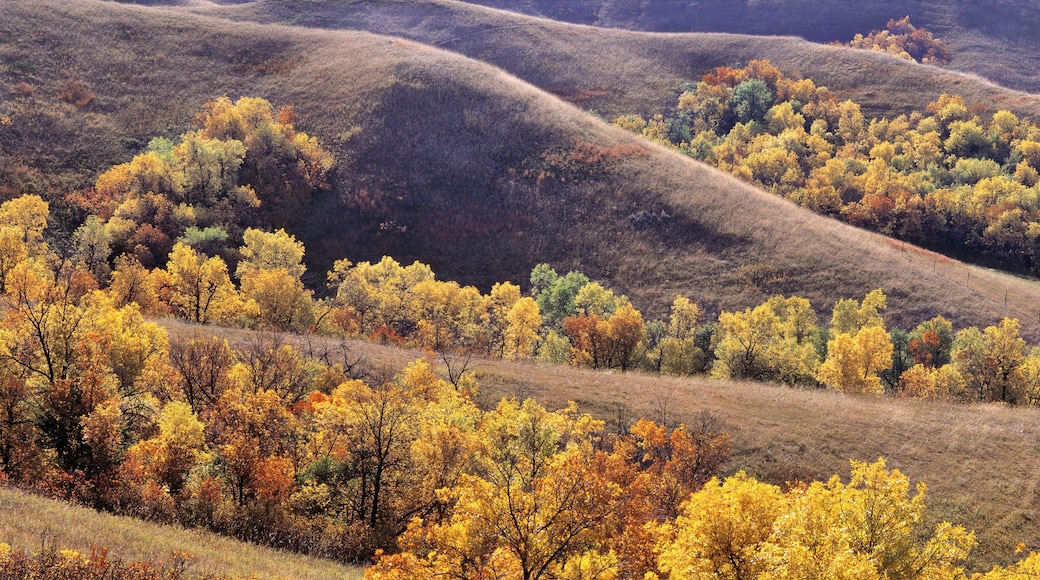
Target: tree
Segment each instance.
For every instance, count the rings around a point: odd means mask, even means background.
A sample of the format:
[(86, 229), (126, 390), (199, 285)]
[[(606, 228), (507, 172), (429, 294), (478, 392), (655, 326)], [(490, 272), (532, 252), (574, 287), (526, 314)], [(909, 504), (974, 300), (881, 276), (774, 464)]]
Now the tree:
[(658, 346), (660, 355), (658, 371), (672, 374), (685, 375), (701, 371), (705, 362), (705, 355), (702, 349), (696, 345), (696, 330), (701, 314), (699, 305), (685, 297), (677, 295), (671, 307), (671, 315), (666, 336), (662, 336)]
[(206, 445), (203, 424), (193, 412), (188, 404), (176, 400), (163, 406), (158, 421), (159, 432), (155, 437), (137, 442), (127, 450), (127, 456), (122, 468), (132, 478), (142, 480), (136, 485), (142, 485), (149, 480), (164, 487), (170, 495), (176, 495), (181, 489), (190, 471), (196, 466), (209, 460)]
[(107, 282), (111, 270), (108, 262), (111, 252), (111, 237), (104, 228), (102, 222), (97, 216), (91, 215), (86, 220), (73, 234), (74, 250), (72, 259), (80, 263), (80, 267), (85, 271), (93, 274), (95, 278), (101, 282)]
[(778, 296), (752, 309), (747, 309), (742, 313), (721, 313), (718, 322), (715, 346), (716, 361), (712, 369), (713, 376), (720, 378), (750, 378), (758, 380), (776, 380), (791, 384), (810, 381), (818, 362), (816, 351), (810, 339), (815, 329), (815, 315), (806, 299), (797, 297), (786, 298)]
[(177, 371), (179, 379), (179, 390), (195, 413), (200, 413), (213, 406), (230, 385), (227, 375), (234, 361), (233, 353), (226, 341), (215, 337), (204, 338), (197, 335), (188, 338), (176, 337), (171, 341), (169, 354), (171, 363)]
[(38, 256), (47, 249), (43, 239), (43, 233), (47, 226), (47, 221), (49, 214), (49, 204), (37, 195), (23, 195), (0, 204), (0, 227), (12, 227), (18, 232), (29, 254), (33, 256)]
[(27, 382), (27, 371), (6, 360), (0, 368), (0, 471), (7, 478), (15, 482), (26, 482), (41, 466), (40, 432), (36, 425), (34, 409), (37, 403), (34, 390)]
[(751, 580), (768, 571), (768, 563), (758, 555), (771, 535), (774, 523), (788, 508), (788, 500), (778, 487), (759, 482), (741, 472), (723, 481), (713, 479), (701, 490), (691, 495), (683, 505), (679, 516), (674, 523), (660, 526), (659, 567), (673, 579), (706, 577), (739, 580)]
[(766, 114), (773, 104), (773, 95), (764, 81), (757, 79), (749, 79), (735, 86), (728, 104), (734, 123), (763, 122)]
[[(506, 336), (509, 323), (509, 314), (522, 296), (520, 287), (508, 282), (494, 284), (487, 298), (486, 329), (483, 342), (486, 352), (505, 358), (509, 340)], [(534, 330), (537, 338), (537, 331), (541, 324), (540, 316)], [(533, 304), (537, 312), (537, 303)]]
[(415, 521), (400, 541), (407, 552), (403, 559), (383, 556), (370, 573), (376, 578), (393, 578), (398, 565), (404, 564), (407, 577), (420, 578), (447, 575), (458, 578), (483, 577), (513, 577), (528, 580), (561, 576), (568, 565), (574, 570), (580, 559), (602, 561), (596, 547), (604, 541), (620, 490), (617, 485), (601, 478), (593, 467), (592, 437), (602, 429), (603, 423), (577, 413), (574, 406), (551, 413), (529, 399), (523, 403), (503, 399), (496, 409), (485, 414), (478, 428), (482, 443), (476, 457), (475, 473), (461, 476), (458, 485), (448, 492), (452, 504), (449, 514), (438, 521)]
[(629, 304), (626, 304), (606, 320), (595, 314), (585, 314), (566, 318), (562, 325), (571, 342), (571, 360), (574, 364), (591, 366), (593, 368), (620, 368), (625, 371), (630, 365), (633, 353), (644, 336), (642, 315)]
[(306, 289), (300, 279), (293, 277), (284, 267), (271, 270), (263, 269), (253, 271), (243, 276), (241, 283), (242, 296), (256, 304), (258, 320), (281, 330), (301, 330), (306, 329), (315, 323), (316, 317), (312, 291)]
[(243, 279), (254, 273), (263, 270), (285, 270), (287, 275), (298, 280), (303, 276), (305, 269), (303, 262), (304, 252), (304, 245), (293, 236), (280, 229), (272, 233), (248, 227), (243, 234), (243, 243), (240, 249), (242, 258), (236, 270), (236, 275), (239, 279)]
[(170, 304), (178, 315), (192, 322), (205, 323), (216, 321), (228, 322), (239, 316), (248, 317), (253, 309), (241, 299), (230, 279), (226, 265), (220, 257), (205, 257), (186, 245), (179, 243), (174, 246), (167, 264), (166, 270), (170, 277), (171, 287)]
[(261, 208), (271, 223), (290, 225), (297, 221), (300, 207), (305, 207), (311, 198), (313, 191), (327, 187), (327, 177), (334, 164), (333, 156), (322, 149), (316, 139), (296, 129), (296, 115), (291, 107), (285, 107), (275, 113), (273, 106), (264, 99), (244, 96), (233, 103), (228, 97), (223, 97), (206, 104), (196, 120), (200, 137), (232, 143), (241, 142), (245, 149), (241, 165), (239, 183), (247, 184), (261, 202)]
[(999, 325), (986, 327), (982, 333), (973, 327), (958, 332), (954, 339), (953, 354), (954, 363), (964, 378), (973, 399), (980, 401), (998, 401), (1016, 404), (1023, 397), (1024, 379), (1021, 366), (1026, 357), (1025, 342), (1019, 335), (1019, 320), (1004, 318)]
[(82, 499), (98, 506), (110, 505), (114, 470), (124, 443), (124, 436), (136, 436), (136, 427), (129, 419), (149, 403), (132, 391), (122, 393), (120, 382), (112, 367), (114, 347), (125, 329), (110, 318), (111, 305), (104, 300), (95, 300), (93, 276), (67, 266), (53, 270), (37, 260), (29, 259), (16, 266), (10, 275), (8, 291), (4, 298), (5, 315), (0, 321), (0, 361), (16, 372), (34, 393), (33, 416), (41, 447), (49, 450), (57, 466), (71, 473), (79, 470), (95, 487), (83, 488)]
[[(296, 417), (289, 412), (280, 396), (270, 389), (253, 392), (232, 386), (223, 393), (212, 410), (210, 426), (214, 434), (212, 441), (218, 454), (226, 466), (229, 483), (232, 487), (234, 500), (240, 506), (255, 502), (272, 507), (288, 498), (292, 484), (292, 463), (289, 459), (293, 454), (299, 423)], [(246, 530), (252, 522), (241, 521), (237, 525)], [(258, 536), (264, 532), (256, 528), (251, 534)]]
[(532, 298), (522, 297), (515, 302), (506, 315), (507, 324), (504, 334), (504, 345), (503, 354), (506, 359), (515, 360), (530, 357), (533, 353), (533, 348), (538, 336), (538, 330), (543, 325), (537, 303)]
[(823, 383), (834, 389), (847, 394), (867, 394), (882, 395), (883, 389), (878, 373), (890, 367), (892, 363), (893, 347), (888, 335), (883, 328), (876, 326), (868, 326), (853, 334), (839, 333), (827, 342), (828, 357), (818, 369), (817, 377)]
[(831, 321), (832, 332), (836, 334), (844, 333), (849, 334), (854, 334), (863, 328), (871, 326), (884, 327), (883, 316), (879, 313), (886, 308), (887, 299), (881, 289), (875, 289), (867, 294), (861, 303), (851, 299), (841, 299), (835, 303)]
[(911, 498), (909, 479), (897, 470), (888, 471), (883, 459), (871, 464), (853, 461), (851, 479), (846, 486), (836, 475), (826, 483), (816, 482), (789, 492), (790, 506), (775, 522), (769, 544), (762, 552), (769, 571), (760, 578), (852, 579), (865, 578), (911, 579), (916, 578), (963, 578), (963, 571), (959, 566), (975, 543), (973, 534), (944, 522), (937, 525), (931, 537), (921, 533), (926, 486), (918, 483), (915, 494)]
[(580, 289), (589, 283), (589, 278), (580, 272), (573, 271), (562, 277), (546, 264), (539, 264), (532, 272), (531, 280), (532, 286), (532, 297), (537, 301), (543, 320), (547, 327), (551, 329), (560, 330), (564, 319), (577, 313), (575, 300)]

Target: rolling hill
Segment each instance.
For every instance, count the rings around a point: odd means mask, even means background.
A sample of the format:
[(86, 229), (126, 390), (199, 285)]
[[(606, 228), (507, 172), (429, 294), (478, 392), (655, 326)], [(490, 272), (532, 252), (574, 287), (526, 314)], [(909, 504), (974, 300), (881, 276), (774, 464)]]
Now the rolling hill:
[[(497, 280), (525, 281), (533, 264), (550, 261), (559, 270), (580, 269), (611, 284), (653, 315), (661, 315), (676, 293), (693, 296), (712, 310), (742, 308), (780, 293), (805, 295), (825, 315), (836, 298), (858, 296), (879, 286), (890, 296), (889, 323), (908, 327), (941, 312), (959, 326), (991, 324), (1008, 314), (1021, 317), (1026, 336), (1040, 338), (1039, 288), (1029, 281), (954, 263), (814, 215), (691, 160), (609, 126), (561, 100), (490, 65), (418, 42), (368, 33), (240, 23), (160, 9), (99, 2), (62, 3), (13, 1), (2, 5), (1, 82), (10, 88), (21, 81), (39, 87), (31, 97), (6, 97), (11, 123), (0, 128), (6, 153), (44, 171), (65, 170), (88, 180), (111, 164), (127, 160), (153, 135), (173, 136), (186, 129), (201, 103), (221, 95), (261, 95), (278, 105), (294, 103), (302, 129), (318, 136), (340, 161), (334, 193), (307, 210), (299, 236), (306, 242), (313, 271), (324, 271), (334, 258), (373, 259), (385, 254), (428, 262), (441, 277), (488, 287)], [(64, 78), (83, 81), (97, 98), (81, 110), (56, 98)]]
[(608, 117), (632, 113), (651, 114), (674, 104), (680, 87), (719, 66), (743, 64), (753, 59), (769, 59), (788, 75), (801, 74), (834, 91), (841, 98), (852, 98), (870, 115), (888, 116), (922, 110), (943, 93), (962, 94), (969, 103), (979, 103), (988, 110), (1006, 108), (1026, 117), (1034, 117), (1040, 99), (961, 72), (910, 63), (885, 54), (837, 48), (792, 37), (724, 33), (656, 34), (576, 25), (483, 7), (455, 0), (299, 3), (293, 0), (260, 0), (252, 2), (197, 7), (199, 14), (249, 21), (331, 29), (360, 30), (400, 37), (444, 48), (494, 65), (552, 94)]
[(354, 580), (362, 578), (362, 571), (358, 568), (256, 546), (206, 532), (144, 522), (131, 518), (99, 513), (88, 508), (26, 494), (0, 485), (0, 542), (34, 553), (50, 548), (76, 550), (85, 555), (96, 549), (109, 548), (109, 558), (117, 557), (127, 561), (147, 561), (154, 564), (169, 563), (174, 552), (180, 552), (184, 556), (183, 573), (185, 578), (194, 578), (204, 574), (233, 578), (334, 579)]
[(889, 19), (909, 16), (915, 25), (925, 27), (943, 40), (954, 54), (952, 68), (981, 75), (1003, 85), (1033, 92), (1040, 90), (1040, 81), (1033, 72), (1040, 63), (1040, 41), (1034, 32), (1040, 23), (1036, 1), (955, 2), (947, 0), (925, 0), (911, 3), (888, 0), (865, 2), (846, 0), (786, 0), (778, 2), (730, 2), (722, 0), (632, 2), (624, 0), (473, 0), (478, 4), (518, 11), (562, 21), (625, 29), (661, 32), (726, 32), (759, 35), (794, 35), (814, 42), (849, 41), (855, 34), (883, 28)]

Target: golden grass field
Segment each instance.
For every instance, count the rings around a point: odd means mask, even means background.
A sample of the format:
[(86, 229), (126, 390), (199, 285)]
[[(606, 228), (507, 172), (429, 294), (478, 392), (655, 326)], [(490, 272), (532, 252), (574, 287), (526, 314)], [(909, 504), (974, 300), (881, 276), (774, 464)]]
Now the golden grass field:
[(174, 551), (188, 553), (186, 570), (188, 576), (207, 574), (238, 578), (321, 580), (329, 579), (360, 580), (363, 575), (362, 569), (245, 543), (202, 531), (154, 524), (130, 518), (100, 513), (88, 508), (69, 505), (64, 502), (42, 498), (0, 486), (0, 542), (36, 553), (47, 547), (76, 550), (89, 555), (93, 549), (108, 548), (110, 557), (116, 556), (126, 561), (170, 562)]

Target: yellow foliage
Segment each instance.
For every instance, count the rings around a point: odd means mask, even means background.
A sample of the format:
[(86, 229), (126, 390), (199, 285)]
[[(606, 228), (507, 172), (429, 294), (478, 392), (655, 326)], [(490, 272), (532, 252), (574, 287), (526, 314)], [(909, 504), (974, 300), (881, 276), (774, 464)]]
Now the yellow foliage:
[(741, 473), (720, 482), (716, 479), (709, 481), (702, 490), (694, 493), (682, 506), (681, 513), (673, 524), (664, 524), (659, 532), (664, 539), (660, 545), (659, 567), (674, 580), (689, 578), (753, 579), (768, 570), (768, 563), (759, 557), (760, 550), (769, 538), (776, 519), (788, 509), (787, 500), (778, 487), (759, 482)]
[(879, 326), (867, 326), (854, 334), (840, 333), (828, 341), (828, 351), (827, 358), (817, 371), (817, 376), (820, 381), (834, 389), (847, 394), (861, 394), (880, 395), (884, 392), (878, 373), (891, 367), (892, 362), (893, 346), (886, 331)]

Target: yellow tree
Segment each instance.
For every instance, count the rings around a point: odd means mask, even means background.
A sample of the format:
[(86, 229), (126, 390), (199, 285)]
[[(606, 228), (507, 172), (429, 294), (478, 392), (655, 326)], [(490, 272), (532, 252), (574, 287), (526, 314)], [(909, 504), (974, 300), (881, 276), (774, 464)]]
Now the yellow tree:
[(414, 522), (401, 541), (407, 552), (401, 557), (382, 557), (370, 572), (372, 578), (400, 578), (394, 570), (397, 565), (407, 566), (407, 577), (498, 578), (556, 578), (582, 570), (611, 568), (596, 548), (603, 544), (620, 490), (617, 485), (603, 479), (592, 466), (595, 454), (591, 443), (604, 424), (576, 412), (574, 406), (552, 413), (530, 400), (520, 403), (503, 399), (497, 408), (484, 416), (478, 429), (482, 444), (475, 460), (475, 473), (461, 476), (457, 485), (441, 492), (451, 504), (450, 512), (438, 521)]
[(721, 481), (713, 479), (701, 490), (692, 494), (682, 507), (680, 515), (673, 524), (667, 523), (659, 527), (659, 566), (671, 579), (696, 578), (711, 578), (739, 580), (753, 580), (768, 571), (768, 564), (759, 553), (770, 537), (775, 520), (788, 509), (787, 499), (778, 487), (759, 482), (741, 473)]
[(128, 479), (135, 480), (135, 485), (144, 485), (150, 481), (164, 488), (165, 493), (175, 495), (180, 491), (190, 471), (196, 466), (209, 460), (205, 441), (204, 426), (187, 403), (172, 401), (163, 407), (158, 419), (159, 433), (154, 437), (140, 441), (129, 448), (121, 470)]
[(506, 333), (509, 322), (508, 317), (515, 304), (521, 299), (521, 291), (520, 287), (509, 282), (494, 284), (487, 298), (486, 331), (484, 335), (484, 350), (489, 353), (504, 358), (507, 345)]
[(883, 459), (872, 464), (853, 461), (851, 480), (846, 485), (835, 475), (827, 483), (817, 482), (789, 491), (790, 507), (775, 521), (769, 544), (762, 552), (768, 571), (758, 578), (769, 580), (784, 578), (825, 579), (863, 579), (964, 578), (963, 570), (959, 566), (975, 543), (973, 534), (944, 522), (937, 525), (931, 537), (921, 532), (926, 486), (920, 482), (912, 496), (908, 477), (895, 470), (888, 471)]
[(521, 297), (513, 304), (506, 315), (506, 325), (504, 333), (504, 340), (503, 357), (514, 361), (532, 356), (535, 342), (538, 337), (538, 331), (542, 325), (542, 321), (537, 303), (532, 297)]
[(134, 256), (124, 254), (116, 258), (116, 269), (112, 272), (111, 281), (107, 289), (116, 306), (123, 306), (130, 303), (137, 303), (144, 313), (153, 316), (163, 314), (165, 305), (161, 303), (158, 294), (158, 280)]
[(832, 332), (836, 334), (844, 333), (849, 334), (855, 334), (858, 330), (870, 326), (884, 327), (883, 316), (879, 313), (887, 307), (887, 298), (881, 289), (875, 289), (867, 294), (861, 303), (851, 299), (842, 299), (836, 302), (833, 309), (831, 324)]
[(16, 227), (10, 226), (0, 226), (0, 294), (6, 292), (8, 275), (14, 268), (18, 264), (28, 257), (28, 251), (21, 232)]
[(817, 377), (821, 382), (838, 391), (849, 394), (866, 394), (881, 395), (884, 391), (878, 373), (891, 367), (892, 362), (893, 346), (886, 331), (879, 326), (867, 326), (854, 334), (840, 333), (828, 341), (828, 351), (827, 358), (817, 371)]
[(47, 220), (49, 213), (49, 205), (39, 195), (24, 195), (0, 204), (0, 227), (10, 227), (19, 233), (22, 241), (30, 255), (39, 256), (42, 252), (47, 250), (46, 245), (43, 241), (43, 233), (47, 226)]
[(240, 505), (257, 501), (266, 506), (276, 505), (288, 497), (292, 487), (292, 479), (295, 475), (291, 458), (294, 452), (293, 443), (299, 436), (299, 421), (286, 407), (281, 397), (272, 390), (252, 391), (235, 386), (225, 390), (210, 413), (207, 423), (213, 434), (212, 441), (216, 451), (225, 465), (235, 501)]
[(1019, 332), (1019, 320), (1004, 318), (999, 325), (986, 327), (981, 333), (974, 327), (959, 331), (954, 339), (953, 362), (964, 377), (972, 397), (981, 401), (999, 401), (1015, 404), (1023, 398), (1024, 380), (1022, 365), (1026, 358), (1025, 343)]
[(255, 312), (255, 302), (251, 305), (241, 298), (230, 279), (227, 267), (220, 257), (205, 257), (186, 244), (176, 243), (170, 255), (166, 270), (170, 278), (171, 286), (170, 304), (178, 315), (192, 322), (207, 323), (216, 321), (225, 322), (234, 320), (236, 316), (247, 317)]
[(280, 229), (272, 233), (253, 228), (247, 228), (243, 234), (243, 245), (239, 248), (242, 258), (236, 270), (236, 274), (240, 280), (257, 271), (283, 269), (291, 278), (300, 279), (306, 271), (303, 262), (305, 247), (293, 236)]
[(244, 297), (255, 304), (259, 321), (284, 330), (304, 330), (316, 323), (315, 306), (311, 291), (305, 288), (301, 280), (292, 276), (283, 268), (270, 270), (262, 269), (245, 275), (241, 280), (241, 290)]
[(776, 380), (791, 384), (810, 381), (818, 361), (815, 350), (809, 338), (815, 329), (815, 315), (806, 299), (797, 297), (786, 298), (777, 296), (752, 309), (747, 309), (742, 313), (723, 313), (719, 315), (718, 332), (715, 342), (716, 361), (711, 374), (717, 378), (751, 378), (759, 380)]
[(921, 399), (954, 399), (962, 397), (965, 387), (964, 379), (954, 365), (949, 364), (936, 368), (921, 364), (917, 364), (900, 375), (898, 395), (902, 397)]
[(249, 227), (243, 234), (243, 244), (240, 250), (242, 257), (235, 272), (240, 280), (243, 295), (256, 303), (261, 321), (283, 329), (304, 328), (314, 322), (314, 308), (311, 291), (305, 289), (301, 279), (305, 271), (303, 263), (304, 249), (303, 244), (281, 229), (271, 233)]
[(701, 316), (700, 308), (698, 304), (681, 295), (677, 295), (672, 305), (668, 335), (663, 338), (660, 343), (661, 355), (661, 369), (664, 373), (683, 375), (699, 371), (704, 364), (705, 356), (703, 351), (695, 344), (695, 332)]

